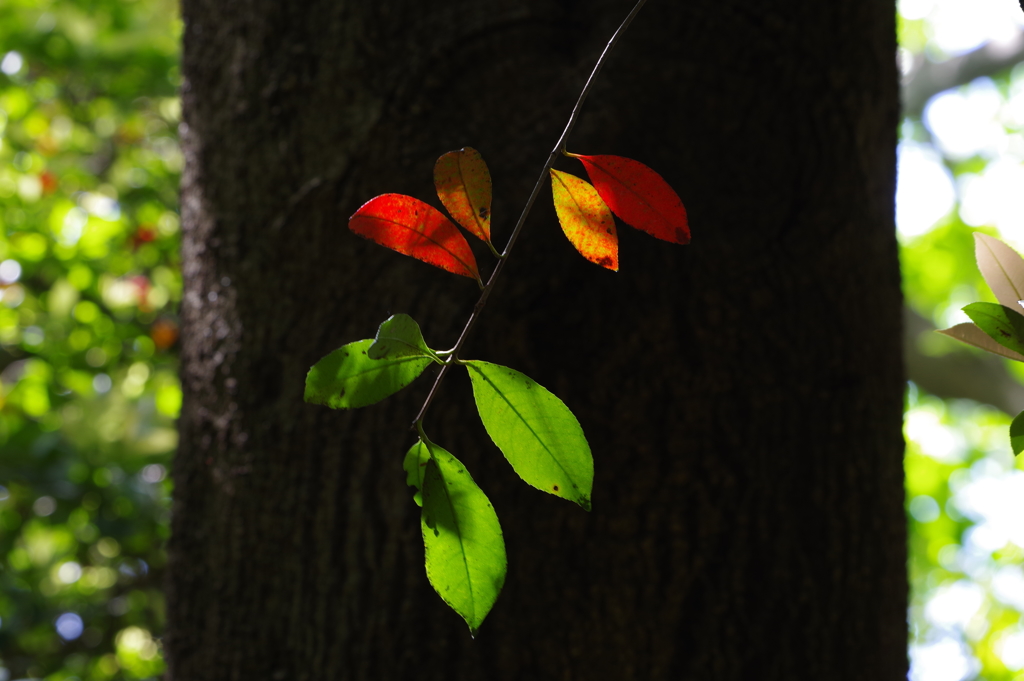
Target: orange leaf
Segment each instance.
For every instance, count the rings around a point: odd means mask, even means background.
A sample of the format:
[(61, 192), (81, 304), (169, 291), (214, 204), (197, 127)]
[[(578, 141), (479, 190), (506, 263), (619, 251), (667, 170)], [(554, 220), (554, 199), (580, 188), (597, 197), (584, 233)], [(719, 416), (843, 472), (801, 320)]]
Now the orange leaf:
[(618, 250), (617, 233), (612, 215), (608, 207), (591, 184), (570, 174), (551, 169), (552, 188), (556, 212), (563, 231), (576, 249), (588, 260), (613, 271), (618, 271)]
[(150, 336), (153, 341), (155, 346), (158, 351), (163, 351), (174, 345), (178, 338), (179, 334), (178, 326), (172, 321), (168, 319), (157, 319), (150, 328)]
[(489, 171), (479, 152), (470, 146), (459, 150), (446, 153), (437, 160), (434, 169), (434, 180), (438, 195), (443, 205), (459, 224), (483, 241), (490, 243), (490, 215), (492, 196), (492, 185)]
[(480, 280), (474, 256), (467, 242), (455, 225), (436, 209), (413, 197), (397, 194), (384, 194), (371, 199), (358, 209), (349, 220), (349, 227), (353, 232), (391, 249), (453, 273)]
[(646, 232), (659, 239), (680, 244), (687, 244), (691, 240), (685, 208), (677, 194), (660, 175), (648, 167), (631, 159), (610, 155), (587, 156), (568, 154), (582, 162), (595, 188), (615, 215), (631, 226)]

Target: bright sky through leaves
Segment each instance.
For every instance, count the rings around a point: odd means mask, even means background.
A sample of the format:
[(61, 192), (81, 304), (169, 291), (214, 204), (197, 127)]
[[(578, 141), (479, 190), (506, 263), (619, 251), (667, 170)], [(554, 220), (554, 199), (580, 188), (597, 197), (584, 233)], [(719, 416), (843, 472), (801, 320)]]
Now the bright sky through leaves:
[(940, 155), (929, 147), (905, 142), (900, 145), (898, 153), (898, 179), (896, 201), (896, 218), (898, 229), (903, 237), (914, 237), (925, 233), (931, 229), (937, 221), (944, 217), (953, 209), (955, 201), (955, 191), (951, 174), (942, 164)]
[[(972, 678), (1017, 678), (1024, 669), (1024, 570), (1024, 537), (1018, 536), (1023, 526), (1024, 462), (1014, 460), (1006, 433), (1011, 418), (988, 407), (920, 396), (912, 385), (906, 417), (908, 507), (911, 523), (911, 681), (961, 681)], [(1007, 81), (985, 79), (932, 98), (922, 123), (904, 124), (900, 148), (896, 222), (905, 250), (908, 298), (937, 306), (920, 308), (948, 325), (966, 320), (958, 308), (976, 300), (984, 289), (971, 255), (969, 229), (995, 226), (1000, 237), (1020, 251), (1024, 246), (1024, 69), (1018, 66)], [(926, 50), (936, 61), (973, 50), (988, 40), (1002, 40), (1017, 33), (1024, 24), (1024, 16), (1017, 0), (900, 0), (901, 38), (905, 50)]]
[(1004, 40), (1011, 36), (1016, 26), (1024, 26), (1024, 19), (1015, 0), (900, 0), (898, 4), (900, 15), (909, 20), (928, 19), (931, 46), (951, 56), (971, 51), (989, 40)]
[[(985, 167), (960, 173), (954, 191), (949, 172), (941, 162), (941, 157), (905, 140), (900, 147), (897, 222), (902, 238), (910, 238), (925, 233), (952, 209), (954, 200), (959, 200), (959, 216), (970, 226), (994, 225), (1012, 246), (1024, 248), (1024, 201), (1013, 201), (1011, 187), (1020, 187), (1024, 177), (1024, 138), (1018, 130), (1024, 125), (1024, 69), (1018, 66), (1006, 97), (988, 77), (980, 79), (962, 89), (942, 92), (930, 101), (924, 115), (924, 122), (940, 150), (955, 160), (978, 156), (991, 162)], [(962, 54), (990, 40), (1000, 41), (1015, 35), (1024, 25), (1024, 14), (1015, 0), (902, 0), (899, 5), (904, 20), (921, 21), (933, 59)]]

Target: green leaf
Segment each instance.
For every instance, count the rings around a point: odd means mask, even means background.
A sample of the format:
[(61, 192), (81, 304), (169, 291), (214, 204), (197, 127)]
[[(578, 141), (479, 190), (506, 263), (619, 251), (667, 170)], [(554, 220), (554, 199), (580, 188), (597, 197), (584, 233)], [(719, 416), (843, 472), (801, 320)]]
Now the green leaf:
[(374, 360), (368, 357), (367, 352), (374, 340), (368, 339), (348, 344), (329, 354), (314, 365), (307, 374), (304, 397), (305, 402), (325, 405), (332, 408), (343, 409), (363, 407), (380, 401), (403, 388), (420, 375), (431, 361), (430, 357), (412, 356)]
[(428, 448), (421, 439), (408, 450), (403, 463), (403, 467), (407, 474), (407, 484), (416, 488), (417, 492), (414, 495), (414, 501), (418, 506), (422, 506), (422, 496), (421, 492), (427, 464), (430, 458), (430, 453)]
[(494, 508), (462, 464), (448, 452), (431, 443), (432, 456), (424, 469), (421, 523), (425, 549), (425, 566), (429, 581), (443, 600), (465, 620), (474, 636), (497, 598), (503, 585), (507, 569), (507, 561), (502, 532)]
[(1013, 419), (1009, 430), (1010, 436), (1011, 446), (1015, 456), (1024, 451), (1024, 410)]
[(980, 329), (998, 343), (1003, 346), (1018, 353), (1024, 353), (1024, 316), (1006, 306), (994, 303), (984, 303), (980, 302), (968, 305), (962, 309)]
[(589, 512), (593, 478), (593, 460), (589, 446), (577, 419), (559, 398), (523, 374), (503, 366), (481, 361), (467, 361), (466, 365), (472, 382), (474, 397), (485, 429), (521, 478), (533, 487), (575, 502)]
[(408, 315), (404, 314), (395, 314), (381, 324), (375, 339), (368, 352), (368, 357), (372, 359), (392, 358), (412, 356), (433, 356), (433, 351), (426, 345), (417, 322)]

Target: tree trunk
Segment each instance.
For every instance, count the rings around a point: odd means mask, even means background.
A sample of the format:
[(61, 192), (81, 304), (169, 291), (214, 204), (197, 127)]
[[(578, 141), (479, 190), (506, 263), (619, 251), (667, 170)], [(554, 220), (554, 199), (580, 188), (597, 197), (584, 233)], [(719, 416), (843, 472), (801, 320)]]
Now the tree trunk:
[[(415, 438), (407, 429), (431, 383), (427, 376), (380, 405), (345, 413), (302, 403), (303, 377), (316, 360), (346, 342), (371, 337), (387, 315), (404, 311), (419, 320), (432, 347), (450, 347), (479, 294), (474, 284), (356, 238), (345, 220), (364, 200), (389, 191), (434, 200), (430, 169), (440, 153), (467, 145), (479, 148), (493, 171), (495, 242), (502, 245), (598, 54), (631, 3), (524, 0), (348, 3), (331, 0), (184, 0), (184, 323), (182, 440), (176, 463), (166, 649), (173, 681), (279, 680), (760, 679), (906, 679), (906, 586), (902, 469), (901, 297), (893, 219), (898, 102), (893, 4), (876, 0), (650, 1), (613, 53), (568, 144), (570, 151), (633, 157), (658, 170), (681, 195), (689, 210), (693, 245), (673, 246), (621, 226), (621, 272), (612, 273), (580, 259), (561, 233), (544, 193), (464, 354), (519, 369), (560, 396), (577, 415), (593, 447), (596, 471), (591, 514), (521, 483), (478, 423), (467, 378), (453, 371), (426, 419), (430, 438), (460, 458), (495, 504), (510, 556), (506, 587), (475, 641), (425, 580), (418, 514), (400, 462)], [(557, 166), (580, 175), (581, 168), (565, 158)]]

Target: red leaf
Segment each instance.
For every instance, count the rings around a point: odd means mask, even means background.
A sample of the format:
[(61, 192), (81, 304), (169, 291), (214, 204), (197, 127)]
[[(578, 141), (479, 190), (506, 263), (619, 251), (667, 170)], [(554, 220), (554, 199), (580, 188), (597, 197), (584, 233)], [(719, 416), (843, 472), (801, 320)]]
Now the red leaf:
[(555, 209), (562, 229), (572, 244), (587, 260), (614, 271), (618, 271), (618, 243), (614, 220), (608, 207), (591, 184), (570, 174), (550, 169)]
[(685, 208), (680, 198), (660, 175), (648, 167), (631, 159), (610, 155), (586, 156), (569, 154), (582, 162), (595, 188), (616, 216), (632, 227), (642, 230), (659, 239), (680, 244), (687, 244), (691, 240)]
[(437, 161), (434, 168), (434, 180), (437, 193), (443, 205), (457, 222), (475, 236), (486, 242), (490, 243), (490, 213), (492, 197), (492, 185), (489, 171), (479, 152), (470, 147), (443, 154)]
[(44, 194), (51, 194), (57, 190), (59, 183), (57, 176), (49, 170), (45, 170), (40, 174), (40, 178), (42, 189)]
[(455, 225), (436, 209), (413, 197), (397, 194), (384, 194), (369, 200), (349, 219), (349, 227), (353, 232), (391, 249), (453, 273), (480, 280), (474, 256), (467, 242)]

